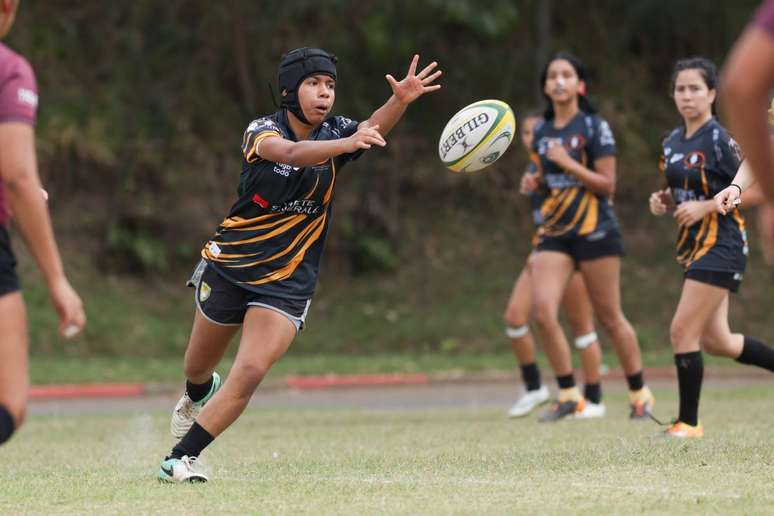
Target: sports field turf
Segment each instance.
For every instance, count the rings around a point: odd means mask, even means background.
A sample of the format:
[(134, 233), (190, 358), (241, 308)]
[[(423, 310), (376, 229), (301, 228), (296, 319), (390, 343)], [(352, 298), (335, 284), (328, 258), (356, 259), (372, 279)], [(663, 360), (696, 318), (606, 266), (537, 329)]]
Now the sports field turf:
[[(653, 437), (659, 428), (652, 422), (629, 422), (626, 417), (624, 394), (620, 390), (607, 396), (608, 417), (597, 421), (566, 421), (551, 425), (538, 425), (533, 419), (509, 420), (504, 417), (505, 409), (357, 410), (251, 409), (202, 455), (211, 482), (199, 485), (160, 485), (154, 478), (161, 457), (171, 445), (167, 413), (138, 414), (34, 416), (8, 445), (0, 449), (0, 514), (136, 514), (143, 513), (188, 514), (422, 514), (715, 513), (767, 513), (774, 505), (774, 451), (774, 417), (770, 382), (760, 384), (714, 386), (705, 390), (702, 406), (707, 437), (700, 441), (672, 441)], [(668, 415), (676, 410), (674, 389), (665, 384), (657, 390), (659, 414)]]

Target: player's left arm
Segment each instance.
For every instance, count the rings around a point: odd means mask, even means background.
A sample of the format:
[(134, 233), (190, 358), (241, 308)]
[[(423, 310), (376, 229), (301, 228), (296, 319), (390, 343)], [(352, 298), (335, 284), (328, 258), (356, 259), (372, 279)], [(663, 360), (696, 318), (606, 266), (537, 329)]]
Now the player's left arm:
[(441, 84), (432, 84), (442, 74), (441, 70), (432, 71), (437, 67), (437, 62), (433, 61), (418, 73), (416, 71), (419, 60), (419, 55), (414, 55), (405, 78), (398, 82), (392, 75), (386, 75), (386, 79), (391, 88), (393, 93), (389, 99), (366, 120), (360, 123), (359, 128), (379, 126), (378, 131), (384, 136), (396, 125), (405, 112), (408, 105), (424, 94), (435, 91), (441, 88)]

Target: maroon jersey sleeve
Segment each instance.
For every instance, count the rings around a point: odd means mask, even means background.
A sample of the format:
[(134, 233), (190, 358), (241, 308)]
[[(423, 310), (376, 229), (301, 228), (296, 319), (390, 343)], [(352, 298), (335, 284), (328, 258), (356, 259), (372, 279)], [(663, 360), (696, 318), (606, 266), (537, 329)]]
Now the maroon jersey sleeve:
[(18, 121), (34, 124), (36, 119), (38, 100), (37, 86), (33, 70), (27, 61), (22, 57), (4, 48), (0, 50), (0, 122)]
[(767, 31), (770, 35), (774, 36), (774, 0), (765, 0), (758, 9), (754, 17), (753, 24)]

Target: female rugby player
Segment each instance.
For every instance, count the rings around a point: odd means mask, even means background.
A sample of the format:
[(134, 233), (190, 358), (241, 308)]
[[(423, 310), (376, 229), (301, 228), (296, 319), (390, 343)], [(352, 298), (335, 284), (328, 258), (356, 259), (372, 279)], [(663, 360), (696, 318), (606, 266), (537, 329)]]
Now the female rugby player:
[(710, 354), (732, 358), (742, 363), (756, 365), (774, 371), (774, 350), (753, 338), (730, 332), (728, 320), (729, 292), (737, 292), (745, 269), (748, 248), (744, 220), (738, 209), (727, 214), (717, 213), (714, 196), (729, 186), (739, 167), (741, 158), (738, 146), (714, 116), (714, 105), (717, 93), (717, 73), (714, 63), (704, 58), (693, 58), (677, 61), (672, 78), (672, 95), (683, 122), (663, 142), (662, 166), (669, 188), (650, 195), (650, 211), (656, 215), (663, 215), (674, 204), (674, 215), (679, 227), (676, 252), (677, 260), (685, 269), (682, 293), (669, 331), (677, 370), (680, 402), (678, 420), (665, 430), (665, 435), (680, 438), (701, 438), (704, 432), (697, 416), (703, 375), (702, 348)]
[(559, 385), (559, 400), (541, 417), (541, 421), (553, 421), (582, 412), (586, 402), (575, 384), (567, 341), (558, 320), (558, 309), (572, 275), (577, 269), (581, 273), (597, 318), (610, 337), (625, 373), (629, 388), (630, 416), (636, 419), (647, 417), (655, 400), (644, 383), (639, 346), (635, 332), (621, 310), (620, 293), (620, 259), (623, 254), (622, 236), (611, 203), (616, 181), (615, 141), (608, 123), (595, 114), (595, 109), (585, 94), (587, 75), (584, 65), (571, 54), (561, 53), (550, 58), (541, 76), (540, 84), (548, 103), (543, 122), (535, 130), (533, 151), (537, 154), (541, 176), (550, 192), (540, 208), (543, 218), (536, 253), (531, 264), (534, 319)]
[[(10, 213), (14, 213), (15, 220), (46, 281), (51, 299), (59, 317), (59, 334), (68, 338), (80, 333), (86, 322), (81, 300), (66, 278), (54, 236), (48, 210), (42, 195), (35, 154), (35, 127), (38, 97), (33, 70), (25, 59), (4, 45), (0, 45), (0, 158), (0, 443), (7, 441), (24, 420), (29, 386), (28, 369), (28, 341), (26, 311), (15, 270), (16, 261), (11, 248), (7, 226)], [(19, 0), (0, 0), (0, 37), (5, 37), (13, 24)]]
[[(510, 417), (520, 417), (529, 414), (533, 409), (549, 400), (549, 390), (542, 384), (535, 357), (535, 347), (528, 323), (532, 305), (530, 264), (531, 254), (515, 283), (505, 312), (506, 334), (511, 340), (511, 347), (520, 365), (526, 392), (514, 403), (509, 412)], [(575, 337), (574, 344), (580, 351), (585, 380), (584, 397), (587, 402), (583, 410), (576, 415), (583, 417), (602, 417), (605, 413), (600, 384), (600, 373), (601, 353), (593, 321), (593, 312), (582, 278), (576, 272), (568, 284), (563, 303), (572, 330)], [(532, 160), (522, 179), (520, 192), (530, 197), (534, 224), (539, 228), (542, 221), (540, 207), (547, 194), (537, 172), (537, 165)], [(536, 115), (529, 115), (522, 120), (521, 139), (526, 150), (531, 154), (534, 126), (543, 119)]]
[[(343, 116), (329, 117), (336, 95), (336, 57), (320, 49), (301, 48), (284, 55), (279, 66), (280, 111), (254, 120), (246, 129), (242, 142), (243, 158), (238, 199), (202, 252), (202, 260), (190, 281), (195, 290), (196, 313), (184, 363), (187, 391), (174, 409), (171, 427), (173, 435), (181, 439), (160, 465), (159, 479), (172, 482), (208, 480), (194, 466), (195, 459), (210, 442), (236, 421), (270, 367), (284, 354), (304, 323), (316, 284), (320, 260), (330, 219), (335, 179), (343, 166), (373, 146), (386, 146), (384, 137), (402, 117), (408, 105), (422, 95), (442, 87), (433, 83), (441, 74), (434, 61), (417, 73), (419, 55), (415, 55), (404, 79), (398, 82), (390, 75), (385, 76), (393, 94), (368, 120), (358, 123)], [(242, 334), (236, 359), (225, 383), (214, 371), (232, 338), (241, 326)]]

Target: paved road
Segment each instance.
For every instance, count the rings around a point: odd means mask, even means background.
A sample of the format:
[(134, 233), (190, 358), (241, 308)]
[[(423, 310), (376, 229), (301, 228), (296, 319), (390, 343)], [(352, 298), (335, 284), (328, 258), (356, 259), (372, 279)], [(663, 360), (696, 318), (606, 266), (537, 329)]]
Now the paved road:
[[(450, 382), (431, 383), (427, 385), (380, 387), (352, 387), (317, 390), (295, 390), (284, 388), (259, 389), (251, 403), (251, 407), (311, 409), (342, 408), (379, 410), (397, 410), (459, 408), (457, 409), (499, 408), (505, 410), (513, 403), (521, 387), (516, 381), (500, 381)], [(132, 398), (87, 399), (40, 401), (31, 402), (29, 412), (30, 416), (153, 412), (171, 410), (180, 394), (158, 394)], [(717, 377), (706, 379), (704, 386), (710, 388), (733, 388), (742, 385), (770, 385), (774, 395), (774, 375), (753, 374), (748, 376)], [(624, 392), (624, 383), (620, 380), (609, 380), (604, 385), (605, 392)], [(655, 388), (676, 388), (675, 381), (668, 379), (659, 379), (650, 383)]]

